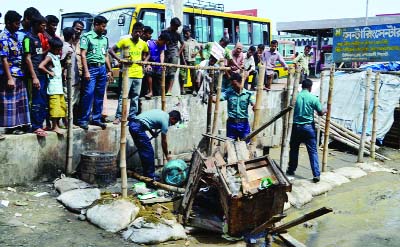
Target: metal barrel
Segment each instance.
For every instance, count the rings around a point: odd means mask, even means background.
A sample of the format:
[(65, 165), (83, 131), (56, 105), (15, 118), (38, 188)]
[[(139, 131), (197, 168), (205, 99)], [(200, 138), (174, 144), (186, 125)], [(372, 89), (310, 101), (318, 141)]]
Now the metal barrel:
[(116, 156), (113, 152), (95, 151), (87, 151), (81, 154), (81, 159), (78, 170), (79, 178), (82, 180), (91, 184), (96, 184), (100, 187), (104, 187), (108, 185), (116, 182), (117, 178), (117, 171)]

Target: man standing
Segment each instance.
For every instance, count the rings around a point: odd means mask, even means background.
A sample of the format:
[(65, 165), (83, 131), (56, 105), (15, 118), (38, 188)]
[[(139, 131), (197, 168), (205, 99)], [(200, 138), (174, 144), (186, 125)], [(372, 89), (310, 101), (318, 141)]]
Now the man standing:
[(101, 121), (103, 106), (104, 95), (106, 90), (107, 77), (112, 78), (111, 66), (107, 55), (108, 45), (108, 39), (103, 34), (106, 29), (106, 27), (108, 20), (102, 16), (95, 16), (93, 23), (94, 27), (92, 31), (84, 34), (81, 38), (80, 44), (83, 69), (83, 75), (84, 79), (82, 83), (82, 94), (80, 103), (81, 115), (78, 120), (78, 123), (81, 128), (87, 130), (90, 116), (92, 114), (92, 119), (91, 124), (99, 126), (103, 129), (105, 129), (107, 125)]
[(284, 60), (282, 56), (277, 50), (278, 43), (276, 40), (272, 40), (270, 44), (270, 46), (269, 50), (265, 50), (262, 55), (262, 62), (266, 67), (266, 73), (267, 79), (266, 83), (265, 88), (268, 92), (271, 88), (271, 86), (274, 76), (274, 70), (276, 62), (278, 60), (281, 64), (287, 71), (288, 67)]
[[(19, 29), (21, 16), (15, 11), (8, 11), (5, 15), (5, 29), (0, 34), (0, 51), (1, 63), (3, 68), (4, 74), (0, 74), (0, 127), (7, 127), (6, 133), (21, 134), (28, 130), (30, 122), (28, 99), (26, 87), (24, 81), (23, 82), (24, 73), (21, 67), (22, 61), (22, 43), (18, 41), (18, 38), (16, 33)], [(0, 139), (4, 139), (4, 135), (0, 135)]]
[[(199, 44), (196, 40), (191, 37), (191, 32), (190, 27), (186, 26), (183, 28), (184, 42), (184, 51), (183, 49), (181, 64), (182, 64), (190, 66), (194, 66), (195, 65), (196, 57), (200, 49), (200, 45)], [(180, 86), (181, 94), (185, 94), (184, 87), (184, 85), (188, 77), (187, 71), (188, 72), (189, 70), (191, 80), (194, 85), (195, 71), (194, 69), (180, 69)], [(199, 89), (194, 86), (193, 87), (193, 93)]]
[(297, 98), (294, 110), (294, 115), (291, 139), (290, 142), (290, 149), (289, 166), (286, 172), (287, 175), (294, 175), (296, 169), (298, 165), (299, 145), (305, 142), (308, 153), (313, 176), (313, 182), (320, 182), (320, 176), (316, 137), (314, 118), (314, 110), (321, 116), (324, 115), (325, 111), (323, 111), (318, 98), (310, 93), (312, 88), (312, 80), (307, 79), (302, 82), (302, 90), (297, 97)]
[[(167, 45), (167, 49), (165, 52), (165, 62), (168, 63), (174, 64), (178, 64), (180, 54), (181, 54), (184, 48), (184, 43), (183, 39), (181, 35), (178, 31), (178, 29), (181, 25), (181, 21), (177, 17), (173, 17), (170, 22), (170, 27), (166, 28), (168, 29), (161, 31), (168, 34), (170, 38), (170, 42)], [(166, 95), (171, 95), (175, 74), (178, 68), (174, 67), (168, 67), (167, 74), (168, 79), (167, 90)], [(178, 41), (181, 45), (180, 49), (178, 46)]]
[(241, 89), (241, 83), (242, 79), (241, 75), (237, 73), (233, 73), (230, 78), (231, 82), (231, 87), (221, 94), (220, 100), (227, 100), (228, 116), (226, 125), (227, 137), (231, 138), (235, 140), (242, 139), (247, 136), (250, 132), (250, 127), (248, 119), (249, 118), (248, 111), (248, 106), (250, 105), (254, 107), (255, 103), (255, 99), (254, 94), (246, 89), (245, 88)]
[[(149, 58), (149, 50), (146, 42), (140, 39), (143, 32), (143, 24), (140, 22), (136, 22), (133, 26), (130, 38), (124, 38), (119, 41), (111, 48), (109, 50), (110, 55), (120, 63), (121, 59), (116, 55), (117, 50), (123, 52), (124, 48), (129, 49), (130, 61), (141, 61), (144, 54), (145, 58), (144, 61), (147, 62)], [(139, 95), (141, 91), (141, 87), (143, 76), (143, 67), (138, 64), (132, 64), (128, 70), (129, 82), (128, 86), (129, 92), (130, 104), (128, 120), (130, 120), (134, 118), (138, 112), (139, 108)], [(119, 95), (118, 105), (115, 117), (114, 124), (118, 124), (120, 122), (122, 111), (122, 94)]]
[(311, 47), (310, 45), (306, 45), (304, 49), (304, 52), (298, 55), (293, 61), (297, 69), (298, 65), (301, 69), (301, 81), (302, 81), (308, 78), (309, 74), (309, 62), (311, 57), (310, 53)]
[(151, 144), (150, 139), (146, 133), (147, 130), (155, 139), (159, 132), (155, 132), (152, 130), (161, 130), (162, 144), (162, 149), (165, 156), (168, 161), (171, 159), (168, 149), (167, 137), (168, 127), (176, 124), (176, 123), (181, 121), (181, 113), (175, 110), (167, 113), (159, 109), (154, 109), (142, 113), (130, 120), (128, 124), (130, 133), (137, 149), (138, 150), (143, 169), (143, 175), (150, 178), (155, 179), (155, 163), (154, 150)]
[(255, 88), (254, 84), (255, 84), (257, 72), (256, 74), (256, 65), (254, 59), (254, 54), (256, 53), (256, 49), (255, 46), (250, 46), (248, 50), (244, 59), (244, 69), (245, 79), (244, 88), (248, 89), (248, 84), (251, 83), (251, 88)]

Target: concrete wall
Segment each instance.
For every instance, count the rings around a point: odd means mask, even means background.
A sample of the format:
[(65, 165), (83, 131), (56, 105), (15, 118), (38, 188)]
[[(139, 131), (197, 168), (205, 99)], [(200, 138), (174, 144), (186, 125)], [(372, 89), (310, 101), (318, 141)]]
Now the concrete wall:
[[(39, 138), (33, 134), (27, 134), (19, 136), (9, 134), (5, 140), (0, 141), (0, 186), (25, 183), (33, 180), (43, 175), (54, 177), (64, 170), (66, 157), (66, 137), (58, 137), (54, 132), (48, 132), (49, 136), (45, 138)], [(167, 97), (167, 110), (180, 110), (186, 122), (182, 125), (171, 127), (168, 136), (169, 149), (175, 154), (190, 154), (197, 145), (206, 129), (206, 116), (207, 106), (199, 102), (198, 97), (188, 96)], [(120, 127), (109, 124), (106, 130), (102, 130), (98, 127), (93, 126), (87, 131), (80, 129), (74, 129), (74, 147), (73, 168), (77, 167), (80, 161), (80, 154), (86, 151), (111, 151), (118, 155), (119, 147)], [(281, 103), (282, 91), (263, 92), (263, 105), (261, 122), (265, 122), (270, 117), (281, 110)], [(260, 144), (267, 146), (280, 145), (282, 123), (280, 119), (260, 134)], [(138, 154), (131, 156), (135, 149), (131, 138), (128, 137), (127, 152), (129, 168), (139, 165)], [(226, 102), (221, 102), (221, 113), (218, 120), (218, 127), (223, 137), (225, 134), (225, 121), (227, 117), (226, 108)], [(161, 98), (155, 98), (151, 100), (145, 100), (141, 102), (143, 111), (155, 108), (161, 108)], [(158, 163), (161, 164), (162, 153), (159, 136), (153, 143), (157, 155)], [(254, 113), (250, 109), (252, 121)]]

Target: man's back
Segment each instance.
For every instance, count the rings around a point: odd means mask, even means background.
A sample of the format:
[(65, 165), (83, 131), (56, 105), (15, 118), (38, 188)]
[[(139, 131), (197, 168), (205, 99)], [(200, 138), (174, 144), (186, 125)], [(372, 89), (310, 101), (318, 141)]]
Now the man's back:
[(320, 103), (317, 97), (311, 94), (307, 89), (303, 89), (298, 95), (296, 101), (294, 112), (294, 118), (293, 122), (297, 124), (309, 124), (313, 122), (314, 120), (314, 111), (321, 112), (322, 108)]

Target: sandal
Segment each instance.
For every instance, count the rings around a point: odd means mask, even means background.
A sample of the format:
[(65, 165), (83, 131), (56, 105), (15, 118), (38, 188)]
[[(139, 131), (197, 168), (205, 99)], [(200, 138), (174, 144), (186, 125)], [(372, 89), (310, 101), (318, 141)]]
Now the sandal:
[(113, 122), (114, 125), (119, 125), (121, 123), (121, 119), (119, 118), (115, 118), (115, 120)]
[(40, 128), (38, 129), (37, 129), (34, 131), (32, 132), (35, 133), (37, 136), (42, 137), (46, 137), (48, 135), (45, 130), (44, 130)]
[(58, 135), (64, 136), (63, 135), (66, 133), (62, 130), (61, 129), (57, 130), (51, 130), (53, 131)]
[(151, 94), (147, 94), (143, 97), (145, 97), (145, 99), (149, 100), (154, 96)]
[(172, 93), (170, 92), (168, 92), (164, 95), (168, 96), (172, 96)]
[(26, 133), (22, 130), (18, 129), (17, 129), (13, 131), (12, 130), (12, 134), (17, 135), (21, 135)]

